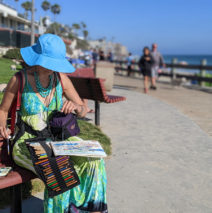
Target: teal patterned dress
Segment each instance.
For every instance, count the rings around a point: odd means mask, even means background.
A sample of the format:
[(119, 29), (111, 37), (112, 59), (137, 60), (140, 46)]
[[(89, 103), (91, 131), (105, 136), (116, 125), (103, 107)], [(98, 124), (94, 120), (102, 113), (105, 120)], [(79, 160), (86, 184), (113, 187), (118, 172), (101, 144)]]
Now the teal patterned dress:
[[(48, 198), (48, 191), (45, 189), (44, 196), (44, 213), (81, 213), (94, 212), (98, 211), (103, 213), (107, 213), (106, 194), (106, 185), (107, 181), (106, 176), (104, 160), (100, 159), (83, 157), (71, 157), (74, 163), (74, 166), (80, 180), (80, 184), (72, 189), (56, 196), (52, 198)], [(62, 88), (58, 77), (54, 95), (48, 107), (46, 107), (33, 90), (30, 84), (27, 80), (27, 76), (25, 72), (25, 84), (21, 99), (21, 109), (20, 111), (21, 119), (29, 125), (35, 130), (43, 130), (46, 126), (48, 117), (51, 112), (56, 109), (60, 110), (63, 104), (62, 97)], [(15, 144), (13, 150), (13, 158), (17, 165), (18, 165), (32, 171), (36, 174), (31, 159), (30, 154), (25, 143), (25, 139), (33, 138), (34, 136), (26, 132)], [(69, 141), (79, 140), (83, 140), (78, 137), (70, 137)]]

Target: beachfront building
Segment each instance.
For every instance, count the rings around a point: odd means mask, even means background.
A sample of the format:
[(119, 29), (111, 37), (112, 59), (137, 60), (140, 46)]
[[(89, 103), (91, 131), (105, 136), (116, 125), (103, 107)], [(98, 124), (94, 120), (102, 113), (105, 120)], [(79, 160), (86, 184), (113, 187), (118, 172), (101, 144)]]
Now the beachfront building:
[[(27, 19), (24, 18), (18, 15), (18, 12), (13, 8), (3, 3), (0, 3), (0, 27), (3, 28), (7, 28), (13, 30), (20, 30), (26, 32), (30, 32), (31, 22)], [(40, 27), (39, 23), (35, 22), (35, 33), (41, 34), (40, 33), (39, 31), (43, 31), (43, 28)]]
[(125, 58), (128, 54), (128, 52), (127, 47), (119, 43), (115, 43), (110, 41), (106, 41), (105, 39), (100, 39), (98, 40), (94, 40), (88, 41), (91, 48), (97, 48), (95, 49), (104, 51), (105, 54), (109, 54), (107, 53), (112, 52), (115, 58), (114, 57), (115, 61), (117, 59)]
[[(18, 14), (17, 10), (1, 2), (0, 3), (0, 55), (2, 55), (10, 48), (19, 47), (17, 48), (24, 47), (30, 45), (31, 29), (31, 21), (23, 17)], [(34, 23), (35, 29), (35, 34), (36, 38), (37, 38), (39, 34), (43, 34), (46, 30), (42, 23), (42, 20), (39, 21)]]

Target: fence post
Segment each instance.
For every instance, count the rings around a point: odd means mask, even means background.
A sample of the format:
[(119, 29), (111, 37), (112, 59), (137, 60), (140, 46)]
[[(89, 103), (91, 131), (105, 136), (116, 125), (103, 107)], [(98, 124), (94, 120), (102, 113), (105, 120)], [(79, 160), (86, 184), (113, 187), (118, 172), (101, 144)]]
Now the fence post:
[[(203, 67), (200, 71), (200, 77), (205, 77), (206, 70), (203, 69)], [(206, 66), (207, 64), (207, 60), (205, 59), (204, 58), (201, 62), (202, 67), (203, 66)], [(200, 83), (200, 86), (204, 86), (204, 81), (200, 81), (199, 85)]]
[(172, 61), (172, 66), (173, 64), (171, 71), (171, 79), (172, 81), (176, 79), (176, 69), (174, 67), (175, 64), (177, 64), (177, 58), (173, 58)]

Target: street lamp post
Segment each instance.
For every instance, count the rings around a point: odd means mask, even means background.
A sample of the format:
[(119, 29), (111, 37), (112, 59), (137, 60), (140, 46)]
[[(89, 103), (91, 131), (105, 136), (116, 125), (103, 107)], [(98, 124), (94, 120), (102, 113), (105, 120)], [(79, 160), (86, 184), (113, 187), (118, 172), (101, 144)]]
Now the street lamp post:
[(34, 28), (34, 11), (35, 13), (34, 4), (34, 0), (32, 0), (31, 3), (32, 3), (31, 6), (31, 45), (33, 45), (35, 41), (35, 36), (34, 33), (35, 35)]

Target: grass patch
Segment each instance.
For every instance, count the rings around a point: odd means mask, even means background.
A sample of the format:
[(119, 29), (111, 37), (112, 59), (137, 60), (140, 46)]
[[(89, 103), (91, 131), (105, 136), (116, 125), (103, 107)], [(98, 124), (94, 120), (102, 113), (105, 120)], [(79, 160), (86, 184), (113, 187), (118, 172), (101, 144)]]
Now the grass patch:
[[(212, 87), (212, 83), (208, 82), (204, 82), (204, 85), (208, 87)], [(212, 74), (208, 73), (206, 73), (204, 77), (212, 78)]]
[[(203, 86), (210, 87), (212, 87), (212, 83), (208, 82), (203, 82)], [(210, 73), (206, 73), (205, 72), (204, 77), (211, 78), (212, 78), (212, 74)], [(198, 72), (197, 76), (201, 77), (201, 74), (199, 73)]]
[(2, 92), (0, 92), (0, 103), (1, 103), (4, 93)]
[[(87, 140), (98, 140), (101, 144), (108, 156), (109, 155), (110, 155), (112, 151), (111, 150), (111, 142), (108, 136), (105, 135), (99, 128), (92, 124), (85, 121), (79, 120), (78, 122), (80, 129), (81, 133), (79, 135), (82, 139)], [(43, 182), (39, 179), (34, 179), (29, 182), (22, 184), (22, 191), (23, 199), (29, 198), (31, 195), (35, 195), (35, 194), (44, 190), (44, 186)], [(0, 192), (1, 196), (0, 197), (0, 209), (10, 205), (10, 190), (11, 189), (7, 188), (5, 189), (1, 189)], [(2, 98), (2, 93), (0, 93), (0, 98)]]
[[(14, 64), (11, 59), (3, 58), (0, 57), (0, 83), (8, 83), (8, 82), (10, 79), (15, 73), (15, 71), (12, 71), (10, 67), (13, 63)], [(20, 65), (16, 65), (18, 69), (22, 67)]]
[(80, 129), (81, 133), (79, 134), (79, 138), (80, 137), (85, 140), (95, 140), (99, 141), (103, 148), (107, 154), (108, 155), (110, 155), (112, 151), (111, 150), (111, 143), (110, 138), (106, 135), (96, 126), (90, 123), (80, 120), (78, 122)]

